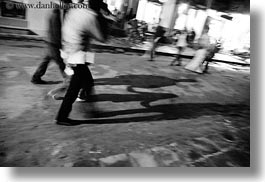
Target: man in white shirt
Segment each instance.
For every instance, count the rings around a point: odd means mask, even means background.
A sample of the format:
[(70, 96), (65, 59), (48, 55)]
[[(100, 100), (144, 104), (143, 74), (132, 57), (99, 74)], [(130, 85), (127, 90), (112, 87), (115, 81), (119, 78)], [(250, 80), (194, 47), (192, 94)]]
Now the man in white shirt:
[[(101, 42), (105, 41), (105, 40), (101, 32), (100, 26), (97, 18), (98, 14), (103, 2), (102, 0), (89, 0), (89, 8), (77, 8), (70, 9), (65, 18), (65, 21), (62, 30), (63, 48), (63, 52), (69, 57), (64, 60), (68, 66), (72, 67), (73, 73), (70, 83), (69, 87), (66, 93), (56, 118), (56, 124), (63, 125), (67, 125), (71, 126), (76, 124), (70, 119), (68, 117), (72, 109), (72, 105), (75, 101), (78, 96), (79, 92), (81, 88), (86, 90), (90, 96), (90, 102), (94, 102), (95, 98), (90, 94), (93, 92), (94, 82), (93, 78), (89, 69), (87, 65), (87, 61), (85, 57), (87, 51), (89, 51), (89, 44), (91, 37)], [(79, 0), (79, 3), (83, 2)]]

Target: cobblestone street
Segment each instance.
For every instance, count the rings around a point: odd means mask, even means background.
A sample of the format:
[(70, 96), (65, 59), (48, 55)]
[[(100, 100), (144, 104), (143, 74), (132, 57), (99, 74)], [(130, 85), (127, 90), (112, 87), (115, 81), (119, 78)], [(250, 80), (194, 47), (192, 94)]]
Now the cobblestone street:
[(145, 57), (136, 53), (122, 53), (118, 51), (97, 50), (95, 63), (91, 69), (96, 84), (95, 89), (98, 96), (97, 107), (103, 112), (100, 118), (89, 118), (89, 103), (75, 103), (70, 117), (80, 121), (79, 125), (70, 127), (56, 125), (53, 121), (62, 101), (53, 99), (47, 96), (48, 92), (63, 81), (56, 64), (52, 63), (43, 79), (49, 81), (49, 85), (35, 85), (30, 82), (31, 77), (45, 52), (45, 44), (41, 42), (29, 42), (5, 40), (0, 40), (0, 103), (0, 166), (16, 166), (79, 167), (113, 166), (126, 167), (136, 166), (145, 167), (167, 166), (224, 167), (250, 167), (250, 68), (220, 63), (211, 63), (209, 73), (200, 75), (186, 70), (182, 67), (190, 60), (184, 60), (181, 67), (169, 65), (174, 57), (157, 56), (154, 62), (146, 61)]

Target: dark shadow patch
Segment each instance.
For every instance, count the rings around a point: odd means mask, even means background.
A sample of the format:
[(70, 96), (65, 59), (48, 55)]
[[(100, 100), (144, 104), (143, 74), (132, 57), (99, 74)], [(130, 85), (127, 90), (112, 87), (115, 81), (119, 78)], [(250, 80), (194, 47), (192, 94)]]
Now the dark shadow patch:
[(45, 83), (37, 84), (34, 85), (53, 85), (62, 83), (64, 81), (45, 81)]
[(95, 82), (96, 85), (130, 85), (131, 87), (148, 88), (156, 88), (168, 86), (176, 85), (176, 83), (185, 82), (192, 82), (190, 83), (198, 82), (194, 79), (173, 79), (162, 76), (146, 75), (122, 75), (112, 78), (106, 78), (96, 79)]
[[(224, 105), (213, 103), (182, 103), (180, 104), (172, 104), (152, 106), (144, 108), (138, 109), (133, 109), (117, 111), (104, 112), (96, 114), (96, 118), (92, 118), (87, 120), (74, 120), (74, 125), (91, 124), (109, 124), (122, 123), (154, 121), (170, 120), (185, 119), (191, 119), (206, 115), (219, 115), (228, 116), (232, 112), (239, 112), (242, 110), (248, 110), (250, 106), (238, 104), (232, 104)], [(107, 118), (110, 117), (142, 113), (155, 113), (153, 112), (160, 114), (149, 116), (129, 117), (127, 118)]]
[(87, 160), (83, 159), (83, 160), (78, 161), (74, 163), (73, 167), (100, 167), (100, 165), (98, 161), (96, 160)]
[(188, 153), (189, 157), (193, 160), (196, 160), (200, 158), (201, 157), (203, 156), (197, 152), (192, 150), (193, 151), (190, 151), (189, 155)]

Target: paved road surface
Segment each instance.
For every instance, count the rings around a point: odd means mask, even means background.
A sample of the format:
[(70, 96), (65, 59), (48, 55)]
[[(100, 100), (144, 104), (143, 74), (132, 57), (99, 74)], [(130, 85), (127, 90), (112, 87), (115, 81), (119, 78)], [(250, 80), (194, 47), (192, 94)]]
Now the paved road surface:
[(211, 64), (210, 74), (200, 75), (185, 70), (181, 67), (169, 67), (172, 58), (159, 56), (155, 62), (147, 62), (143, 56), (131, 53), (119, 54), (104, 52), (98, 52), (96, 56), (96, 63), (91, 69), (96, 82), (96, 90), (98, 97), (97, 105), (103, 112), (101, 118), (89, 118), (89, 103), (75, 103), (71, 114), (72, 118), (82, 120), (81, 125), (70, 127), (56, 125), (53, 121), (61, 101), (54, 100), (46, 96), (49, 90), (56, 87), (62, 79), (55, 64), (51, 64), (44, 79), (52, 82), (48, 85), (34, 85), (30, 83), (31, 76), (39, 63), (44, 52), (45, 44), (38, 42), (25, 42), (0, 40), (0, 72), (1, 76), (0, 99), (0, 166), (63, 166), (67, 167), (78, 166), (207, 166), (250, 166), (250, 152), (249, 148), (250, 136), (250, 106), (250, 77), (249, 68), (220, 64)]

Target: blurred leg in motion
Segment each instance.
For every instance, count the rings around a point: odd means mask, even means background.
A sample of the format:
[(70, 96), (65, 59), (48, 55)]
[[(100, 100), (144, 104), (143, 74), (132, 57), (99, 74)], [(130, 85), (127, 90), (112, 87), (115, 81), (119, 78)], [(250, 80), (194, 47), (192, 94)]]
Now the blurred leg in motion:
[(74, 74), (71, 79), (69, 87), (66, 93), (56, 118), (57, 122), (63, 121), (67, 120), (70, 113), (72, 109), (72, 104), (74, 103), (78, 96), (80, 90), (85, 84), (86, 90), (85, 88), (86, 91), (90, 90), (91, 91), (90, 94), (92, 93), (94, 82), (93, 78), (89, 69), (86, 65), (76, 65), (78, 66), (74, 67), (73, 66)]

